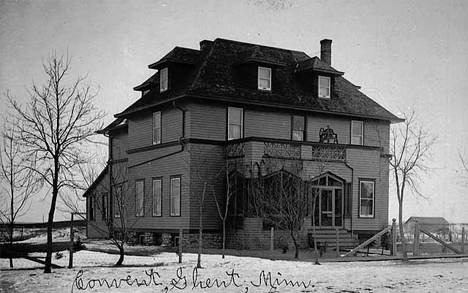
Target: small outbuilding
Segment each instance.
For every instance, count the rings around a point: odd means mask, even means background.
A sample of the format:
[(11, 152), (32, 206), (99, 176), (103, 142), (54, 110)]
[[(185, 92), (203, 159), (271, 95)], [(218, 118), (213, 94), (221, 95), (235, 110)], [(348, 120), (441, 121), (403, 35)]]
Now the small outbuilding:
[(445, 218), (441, 217), (417, 217), (413, 216), (408, 219), (404, 224), (404, 228), (407, 233), (414, 233), (414, 227), (417, 221), (419, 223), (421, 228), (431, 233), (439, 235), (449, 235), (449, 222)]

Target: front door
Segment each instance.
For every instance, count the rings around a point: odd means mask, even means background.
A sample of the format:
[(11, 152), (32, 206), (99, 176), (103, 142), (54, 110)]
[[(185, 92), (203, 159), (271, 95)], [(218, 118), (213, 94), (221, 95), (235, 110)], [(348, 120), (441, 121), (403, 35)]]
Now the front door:
[(343, 190), (335, 188), (321, 188), (316, 191), (318, 191), (318, 195), (316, 199), (315, 210), (315, 225), (321, 227), (343, 227)]

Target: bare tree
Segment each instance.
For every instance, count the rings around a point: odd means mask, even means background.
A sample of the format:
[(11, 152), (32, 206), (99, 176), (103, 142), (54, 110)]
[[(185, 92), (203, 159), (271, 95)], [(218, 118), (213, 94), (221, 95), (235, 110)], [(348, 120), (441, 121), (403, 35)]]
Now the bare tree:
[(203, 186), (202, 190), (192, 189), (192, 196), (197, 199), (199, 207), (199, 234), (198, 247), (197, 268), (201, 268), (201, 258), (203, 246), (203, 208), (206, 200), (209, 199), (206, 195), (211, 192), (214, 196), (216, 196), (213, 188), (220, 179), (223, 169), (222, 167), (218, 169), (211, 164), (208, 160), (209, 156), (204, 147), (200, 147), (192, 144), (187, 147), (187, 151), (189, 155), (190, 160), (187, 162), (190, 167), (190, 172), (195, 176), (193, 181), (201, 185), (198, 186)]
[[(222, 258), (225, 259), (226, 237), (226, 221), (229, 215), (229, 209), (232, 196), (236, 193), (235, 186), (233, 181), (230, 175), (229, 168), (229, 164), (226, 156), (225, 161), (226, 162), (224, 171), (225, 179), (225, 186), (226, 190), (225, 192), (224, 203), (222, 204), (219, 202), (217, 194), (214, 190), (213, 186), (211, 186), (211, 191), (217, 208), (218, 214), (222, 222), (222, 228), (223, 232), (222, 239)], [(236, 173), (236, 170), (232, 171)]]
[[(27, 213), (30, 207), (30, 198), (41, 188), (41, 181), (31, 169), (26, 166), (28, 162), (22, 157), (19, 143), (14, 139), (15, 125), (8, 125), (2, 136), (3, 142), (0, 152), (0, 162), (1, 168), (0, 179), (5, 183), (6, 187), (1, 193), (0, 201), (0, 219), (2, 223), (7, 229), (6, 238), (10, 246), (10, 254), (13, 250), (14, 230), (14, 225), (17, 218), (22, 216)], [(10, 256), (10, 267), (13, 268), (13, 260)]]
[(457, 174), (458, 173), (461, 180), (460, 184), (463, 186), (468, 187), (468, 160), (465, 155), (464, 157), (460, 151), (458, 151), (459, 158), (461, 163), (461, 167), (460, 170), (456, 170)]
[(426, 173), (429, 169), (426, 164), (431, 157), (431, 148), (436, 142), (436, 137), (429, 132), (424, 126), (418, 124), (416, 120), (415, 113), (413, 112), (404, 115), (405, 122), (395, 125), (391, 130), (390, 146), (388, 159), (390, 167), (396, 187), (396, 191), (399, 207), (399, 231), (402, 245), (403, 259), (407, 261), (406, 243), (403, 228), (403, 207), (406, 188), (409, 187), (414, 194), (424, 197), (420, 192), (418, 183), (421, 181), (421, 174)]
[(43, 68), (47, 78), (43, 85), (33, 84), (29, 92), (29, 102), (25, 105), (19, 104), (16, 99), (8, 93), (7, 98), (13, 109), (13, 114), (17, 121), (18, 131), (14, 137), (19, 141), (23, 150), (22, 155), (29, 160), (36, 163), (33, 169), (51, 189), (51, 197), (47, 229), (47, 249), (44, 273), (51, 273), (52, 242), (52, 230), (58, 195), (65, 188), (74, 188), (79, 180), (77, 166), (86, 163), (89, 159), (86, 154), (85, 143), (91, 142), (91, 138), (97, 129), (101, 128), (100, 120), (104, 117), (104, 113), (97, 110), (94, 104), (95, 93), (90, 85), (84, 84), (86, 77), (79, 77), (69, 82), (71, 58), (67, 55), (61, 56), (53, 53), (43, 65)]

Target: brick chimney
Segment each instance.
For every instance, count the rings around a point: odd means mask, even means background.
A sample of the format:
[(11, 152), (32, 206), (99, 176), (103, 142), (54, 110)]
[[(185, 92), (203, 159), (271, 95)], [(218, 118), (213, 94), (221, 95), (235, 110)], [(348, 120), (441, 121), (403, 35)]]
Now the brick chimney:
[(320, 41), (321, 47), (321, 54), (320, 59), (330, 65), (331, 65), (331, 48), (332, 40), (328, 39), (324, 39)]

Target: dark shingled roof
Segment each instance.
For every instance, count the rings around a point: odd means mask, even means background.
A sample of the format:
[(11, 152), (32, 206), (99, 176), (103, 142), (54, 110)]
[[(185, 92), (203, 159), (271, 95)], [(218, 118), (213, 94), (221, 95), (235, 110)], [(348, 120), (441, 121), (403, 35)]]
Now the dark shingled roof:
[(180, 47), (175, 47), (175, 48), (158, 61), (148, 66), (151, 69), (156, 69), (160, 68), (161, 65), (167, 62), (173, 62), (187, 64), (195, 64), (199, 62), (200, 51), (192, 49)]
[[(161, 93), (156, 89), (151, 91), (121, 113), (115, 117), (122, 117), (173, 99), (184, 97), (196, 97), (230, 101), (248, 104), (257, 104), (275, 107), (298, 109), (308, 111), (384, 120), (394, 122), (403, 121), (359, 91), (357, 87), (340, 75), (344, 74), (316, 57), (311, 58), (303, 52), (264, 46), (222, 39), (218, 39), (212, 42), (210, 47), (202, 51), (182, 48), (177, 47), (159, 61), (149, 66), (151, 68), (161, 68), (160, 65), (168, 61), (189, 64), (193, 65), (186, 70), (186, 78), (171, 87), (168, 91)], [(236, 74), (236, 68), (250, 62), (266, 63), (276, 67), (275, 77), (272, 91), (259, 91), (253, 86), (248, 86), (240, 81)], [(298, 83), (298, 75), (304, 75), (308, 70), (323, 72), (336, 76), (334, 90), (330, 99), (318, 98), (317, 90), (306, 90)], [(159, 83), (158, 73), (150, 78), (147, 82)]]

